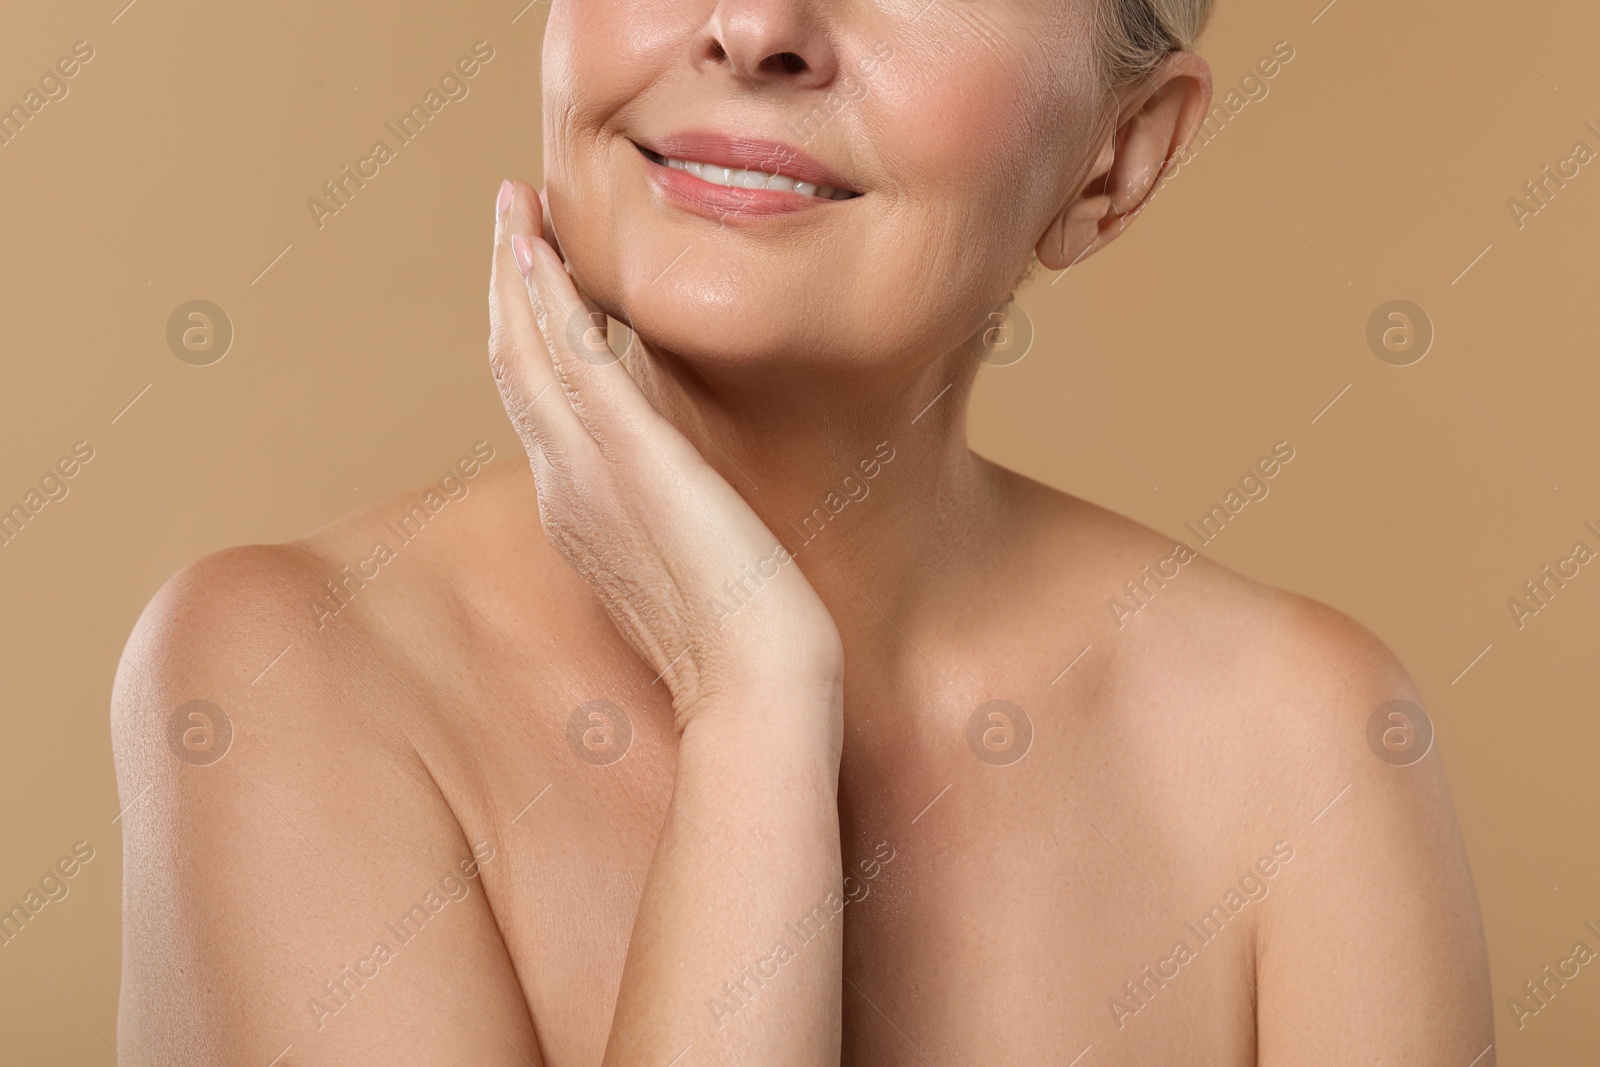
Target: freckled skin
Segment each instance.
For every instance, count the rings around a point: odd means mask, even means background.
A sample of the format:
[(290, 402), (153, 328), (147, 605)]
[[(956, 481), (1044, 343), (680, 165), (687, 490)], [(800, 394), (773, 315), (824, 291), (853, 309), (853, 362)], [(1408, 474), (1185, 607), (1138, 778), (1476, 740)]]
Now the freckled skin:
[[(1190, 558), (1131, 616), (1108, 605), (1176, 553), (1170, 538), (975, 458), (965, 446), (964, 408), (977, 362), (968, 340), (1034, 259), (1059, 270), (1122, 233), (1210, 96), (1201, 61), (1177, 55), (1139, 92), (1109, 98), (1095, 87), (1086, 3), (952, 0), (896, 2), (553, 0), (544, 47), (544, 128), (550, 217), (581, 290), (650, 343), (626, 368), (650, 400), (785, 544), (836, 626), (845, 664), (837, 808), (842, 934), (838, 1053), (813, 1062), (868, 1065), (1073, 1063), (1154, 1064), (1470, 1063), (1493, 1039), (1483, 933), (1439, 751), (1397, 768), (1368, 749), (1367, 719), (1386, 700), (1425, 701), (1381, 641), (1334, 610)], [(124, 979), (117, 1041), (129, 1062), (209, 1063), (344, 1063), (601, 1064), (641, 904), (685, 768), (669, 688), (548, 539), (528, 461), (500, 446), (452, 499), (329, 619), (312, 608), (343, 565), (369, 556), (421, 491), (379, 502), (286, 545), (239, 548), (200, 560), (162, 588), (129, 641), (112, 703), (116, 758), (125, 815)], [(630, 137), (709, 127), (795, 143), (785, 123), (809, 112), (881, 41), (894, 55), (805, 146), (865, 195), (773, 223), (720, 225), (653, 199)], [(757, 1062), (732, 1055), (827, 950), (774, 922), (683, 999), (705, 1032), (681, 1062)], [(719, 837), (722, 818), (771, 804), (786, 765), (782, 745), (749, 753), (750, 775), (716, 798), (697, 845), (702, 879), (731, 885), (737, 901), (775, 896), (782, 864), (735, 869), (748, 843)], [(206, 768), (175, 760), (166, 737), (172, 708), (203, 697), (232, 716), (234, 747)], [(390, 927), (476, 854), (474, 874), (407, 939)], [(641, 557), (673, 531), (658, 526), (623, 548)], [(800, 71), (761, 65), (784, 51), (805, 59)], [(740, 918), (733, 904), (702, 908), (719, 924)], [(539, 211), (531, 189), (519, 186), (514, 212)], [(776, 583), (734, 619), (763, 611)], [(795, 957), (767, 965), (781, 940)]]

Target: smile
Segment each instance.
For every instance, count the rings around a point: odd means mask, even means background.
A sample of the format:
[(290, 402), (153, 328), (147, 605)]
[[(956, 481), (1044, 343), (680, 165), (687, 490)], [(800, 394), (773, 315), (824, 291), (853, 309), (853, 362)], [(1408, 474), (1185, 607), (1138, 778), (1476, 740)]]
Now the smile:
[(857, 198), (860, 194), (846, 189), (809, 182), (772, 170), (754, 170), (735, 168), (697, 160), (667, 157), (640, 146), (641, 152), (653, 162), (672, 170), (685, 172), (709, 184), (738, 189), (789, 192), (826, 200), (847, 200)]

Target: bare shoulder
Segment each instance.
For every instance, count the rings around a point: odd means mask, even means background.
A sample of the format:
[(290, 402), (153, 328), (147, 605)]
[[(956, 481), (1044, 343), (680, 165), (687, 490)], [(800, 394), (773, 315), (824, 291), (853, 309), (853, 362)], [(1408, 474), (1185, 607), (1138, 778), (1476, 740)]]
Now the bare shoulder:
[(1371, 630), (1340, 610), (1245, 575), (1205, 555), (1191, 540), (1176, 538), (1109, 510), (1014, 475), (1038, 533), (1022, 550), (1029, 560), (1016, 568), (1031, 575), (1054, 574), (1054, 581), (1034, 584), (1036, 602), (1068, 603), (1107, 673), (1106, 681), (1161, 701), (1169, 715), (1210, 732), (1238, 729), (1246, 736), (1263, 736), (1264, 719), (1276, 724), (1272, 731), (1299, 730), (1302, 744), (1328, 745), (1364, 735), (1365, 720), (1378, 705), (1394, 699), (1421, 703), (1417, 690), (1399, 659)]
[[(413, 545), (409, 557), (374, 561), (374, 523), (419, 494), (408, 494), (353, 514), (294, 543), (233, 548), (198, 560), (170, 579), (147, 605), (123, 653), (110, 708), (125, 840), (124, 967), (119, 1029), (124, 1054), (134, 1059), (179, 1063), (272, 1061), (291, 1043), (305, 1061), (340, 1062), (369, 1057), (404, 1059), (470, 1048), (477, 1059), (525, 1061), (497, 1036), (498, 1051), (439, 1005), (446, 976), (524, 1050), (533, 1047), (525, 1008), (477, 872), (497, 855), (497, 842), (468, 839), (413, 738), (430, 705), (429, 656), (406, 651), (418, 618), (437, 608), (439, 582), (425, 561), (441, 546)], [(443, 515), (429, 516), (436, 542), (446, 542)]]
[(1252, 993), (1265, 1007), (1258, 1009), (1260, 1063), (1277, 1065), (1342, 1060), (1471, 1063), (1493, 1039), (1486, 951), (1473, 885), (1432, 714), (1401, 661), (1375, 634), (1342, 611), (1237, 573), (1186, 544), (1092, 505), (1066, 498), (1050, 501), (1057, 556), (1074, 547), (1082, 560), (1064, 586), (1087, 588), (1078, 609), (1092, 621), (1087, 637), (1100, 668), (1081, 677), (1085, 723), (1101, 733), (1122, 772), (1115, 784), (1152, 825), (1177, 871), (1208, 895), (1232, 882), (1230, 901), (1250, 910)]

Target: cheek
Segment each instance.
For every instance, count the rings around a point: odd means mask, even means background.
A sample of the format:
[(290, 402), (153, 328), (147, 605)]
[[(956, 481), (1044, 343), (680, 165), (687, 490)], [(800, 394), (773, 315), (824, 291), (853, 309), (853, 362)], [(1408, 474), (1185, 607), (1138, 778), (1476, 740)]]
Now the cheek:
[(1058, 205), (1059, 171), (1047, 156), (1043, 127), (1051, 109), (1031, 71), (1014, 64), (995, 61), (955, 78), (937, 76), (937, 68), (907, 65), (907, 76), (886, 87), (878, 98), (873, 135), (895, 170), (893, 215), (896, 227), (920, 253), (901, 267), (918, 275), (916, 286), (902, 278), (901, 289), (925, 290), (932, 300), (925, 312), (942, 319), (940, 330), (967, 336), (982, 326), (989, 311), (1009, 294), (1011, 285), (1031, 261), (1032, 250)]

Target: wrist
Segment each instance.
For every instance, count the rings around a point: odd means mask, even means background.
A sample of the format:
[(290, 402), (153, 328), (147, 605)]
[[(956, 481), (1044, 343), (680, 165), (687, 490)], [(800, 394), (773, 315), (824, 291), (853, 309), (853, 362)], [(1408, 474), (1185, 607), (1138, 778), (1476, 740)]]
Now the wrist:
[(816, 763), (836, 776), (842, 744), (842, 668), (821, 663), (816, 670), (775, 672), (742, 679), (701, 692), (691, 698), (674, 701), (680, 736), (680, 762), (683, 748), (750, 757), (764, 762), (775, 757), (787, 762)]

